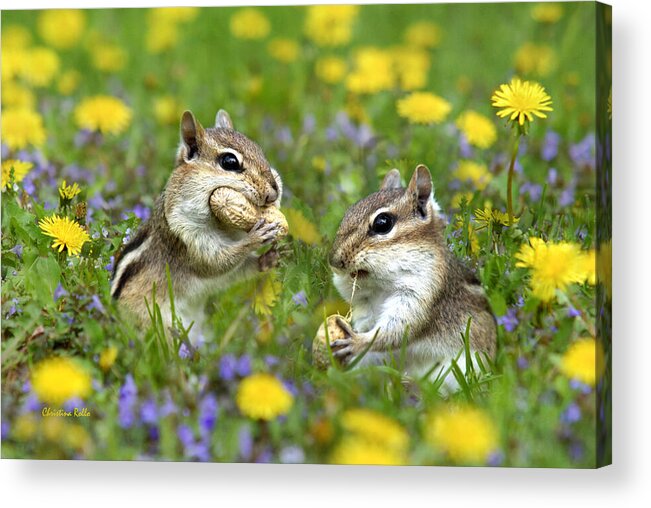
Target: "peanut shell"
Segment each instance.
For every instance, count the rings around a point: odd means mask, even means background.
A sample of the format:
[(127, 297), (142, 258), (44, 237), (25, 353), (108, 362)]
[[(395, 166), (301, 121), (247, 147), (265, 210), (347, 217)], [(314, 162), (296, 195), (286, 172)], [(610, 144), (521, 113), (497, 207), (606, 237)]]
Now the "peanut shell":
[(275, 222), (279, 224), (279, 232), (276, 238), (279, 239), (287, 236), (289, 227), (286, 218), (282, 212), (278, 208), (273, 206), (263, 208), (261, 212), (260, 217), (265, 219), (267, 223)]
[(233, 228), (247, 231), (251, 229), (259, 219), (259, 211), (244, 195), (228, 187), (220, 187), (213, 192), (210, 198), (210, 206), (213, 213), (218, 220), (225, 225)]
[[(321, 370), (327, 369), (330, 365), (330, 361), (328, 353), (328, 347), (326, 341), (325, 323), (321, 323), (316, 335), (313, 340), (312, 347), (312, 353), (313, 363), (315, 367)], [(336, 340), (347, 338), (345, 332), (341, 329), (337, 323), (337, 317), (342, 318), (341, 316), (335, 315), (330, 315), (326, 321), (330, 343)]]

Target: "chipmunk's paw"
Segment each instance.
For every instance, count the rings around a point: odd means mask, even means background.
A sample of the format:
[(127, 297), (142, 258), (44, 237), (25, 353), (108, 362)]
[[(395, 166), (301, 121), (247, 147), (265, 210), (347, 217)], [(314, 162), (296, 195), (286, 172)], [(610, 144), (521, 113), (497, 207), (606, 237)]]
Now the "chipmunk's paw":
[(274, 248), (272, 248), (260, 256), (259, 255), (258, 262), (258, 268), (260, 272), (265, 272), (277, 266), (280, 256), (279, 252)]
[(271, 243), (278, 236), (280, 229), (280, 225), (276, 222), (267, 223), (264, 219), (259, 219), (249, 232), (249, 238), (252, 246), (257, 247)]
[(360, 350), (359, 347), (358, 335), (354, 331), (348, 322), (341, 318), (337, 317), (336, 322), (338, 326), (344, 333), (345, 337), (331, 342), (330, 344), (332, 351), (334, 357), (338, 359), (344, 364), (348, 364), (356, 357)]

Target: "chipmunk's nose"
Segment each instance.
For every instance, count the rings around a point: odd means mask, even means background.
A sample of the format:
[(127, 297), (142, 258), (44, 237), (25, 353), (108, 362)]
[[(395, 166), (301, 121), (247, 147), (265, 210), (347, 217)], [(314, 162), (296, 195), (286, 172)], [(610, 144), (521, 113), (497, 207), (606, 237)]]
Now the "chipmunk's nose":
[(270, 183), (270, 188), (267, 189), (267, 192), (265, 200), (265, 204), (271, 204), (277, 200), (278, 198), (278, 187), (276, 182), (274, 178)]
[(344, 256), (338, 255), (336, 251), (334, 249), (330, 252), (329, 257), (329, 261), (330, 265), (334, 268), (341, 269), (341, 270), (345, 269), (345, 263)]

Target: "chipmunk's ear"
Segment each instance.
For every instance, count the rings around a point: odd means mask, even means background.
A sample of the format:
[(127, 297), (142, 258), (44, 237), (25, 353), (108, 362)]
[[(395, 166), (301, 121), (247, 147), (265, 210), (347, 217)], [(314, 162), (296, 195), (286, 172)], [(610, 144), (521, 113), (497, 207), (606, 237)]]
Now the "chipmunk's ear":
[[(421, 217), (426, 218), (430, 210), (429, 206), (430, 204), (434, 205), (433, 194), (433, 187), (431, 175), (429, 169), (424, 165), (420, 164), (416, 168), (409, 183), (408, 190), (409, 195), (412, 196), (415, 201), (416, 207)], [(434, 208), (435, 210), (439, 207), (435, 204)]]
[(384, 190), (401, 189), (403, 188), (401, 182), (401, 176), (398, 169), (394, 168), (388, 172), (385, 176), (381, 185), (380, 190)]
[(233, 124), (229, 114), (224, 110), (220, 109), (216, 115), (214, 128), (218, 128), (234, 130)]
[(185, 111), (182, 116), (181, 123), (181, 137), (184, 145), (181, 148), (183, 158), (187, 160), (194, 158), (199, 152), (200, 147), (204, 134), (204, 130), (200, 123), (195, 118), (191, 111)]

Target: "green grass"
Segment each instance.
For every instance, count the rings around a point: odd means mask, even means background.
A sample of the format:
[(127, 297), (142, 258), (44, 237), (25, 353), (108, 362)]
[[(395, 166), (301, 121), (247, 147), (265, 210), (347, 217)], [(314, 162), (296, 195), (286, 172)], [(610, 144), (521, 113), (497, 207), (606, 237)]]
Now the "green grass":
[[(529, 294), (527, 270), (515, 267), (514, 255), (530, 236), (579, 242), (583, 248), (595, 247), (595, 168), (580, 166), (570, 157), (570, 148), (595, 132), (594, 4), (567, 4), (562, 20), (547, 27), (531, 20), (529, 4), (363, 6), (350, 45), (329, 51), (315, 47), (302, 35), (304, 8), (261, 8), (272, 24), (271, 36), (292, 37), (301, 43), (301, 57), (291, 65), (273, 61), (266, 51), (266, 41), (243, 42), (230, 36), (229, 20), (236, 9), (203, 9), (197, 18), (182, 25), (179, 41), (170, 51), (155, 56), (144, 50), (146, 10), (87, 10), (87, 25), (128, 51), (127, 67), (113, 74), (98, 73), (91, 64), (87, 42), (60, 52), (62, 70), (76, 68), (84, 77), (71, 97), (60, 96), (55, 85), (34, 90), (49, 138), (40, 151), (47, 162), (33, 169), (34, 192), (29, 197), (21, 184), (2, 193), (2, 457), (182, 460), (205, 458), (215, 461), (284, 461), (290, 456), (311, 463), (327, 462), (344, 435), (338, 419), (347, 408), (368, 407), (398, 421), (411, 436), (406, 461), (415, 464), (449, 464), (445, 452), (424, 442), (424, 416), (457, 401), (481, 407), (495, 423), (500, 438), (492, 462), (506, 466), (595, 467), (597, 407), (594, 389), (575, 388), (558, 370), (559, 359), (570, 343), (590, 331), (582, 320), (568, 315), (569, 302), (595, 322), (595, 288), (572, 285), (565, 303), (542, 304)], [(219, 108), (229, 110), (236, 128), (258, 142), (281, 174), (287, 191), (282, 205), (299, 211), (318, 229), (322, 240), (307, 245), (297, 233), (283, 241), (281, 262), (275, 273), (281, 285), (268, 314), (253, 312), (253, 301), (261, 298), (264, 278), (241, 283), (211, 299), (206, 310), (211, 334), (190, 358), (180, 358), (178, 349), (166, 342), (160, 324), (142, 332), (121, 318), (109, 295), (108, 265), (129, 231), (134, 233), (140, 221), (131, 211), (138, 203), (150, 208), (170, 173), (178, 140), (178, 126), (157, 123), (153, 110), (153, 99), (170, 93), (208, 126)], [(407, 180), (417, 163), (426, 163), (433, 172), (436, 196), (451, 221), (446, 231), (451, 250), (477, 270), (497, 317), (514, 308), (519, 323), (512, 333), (498, 326), (499, 351), (494, 363), (464, 377), (452, 366), (463, 389), (446, 400), (431, 381), (416, 380), (404, 384), (399, 358), (390, 366), (320, 372), (311, 366), (311, 341), (326, 312), (348, 311), (333, 287), (327, 260), (328, 247), (348, 206), (377, 189), (383, 175), (395, 165)], [(362, 149), (344, 136), (331, 141), (326, 133), (348, 101), (344, 86), (321, 84), (312, 73), (316, 57), (331, 53), (348, 59), (356, 48), (367, 45), (384, 47), (400, 43), (405, 26), (424, 18), (443, 27), (442, 43), (432, 51), (427, 89), (447, 98), (454, 107), (446, 125), (410, 126), (396, 114), (395, 101), (404, 93), (389, 91), (359, 98), (378, 143)], [(468, 235), (474, 211), (487, 201), (503, 210), (506, 202), (506, 160), (492, 164), (510, 151), (511, 130), (495, 117), (490, 105), (491, 92), (513, 75), (513, 54), (524, 42), (548, 43), (558, 56), (554, 71), (538, 78), (555, 101), (549, 120), (535, 120), (518, 161), (523, 168), (514, 185), (516, 211), (523, 214), (515, 227), (479, 230), (475, 250)], [(62, 419), (62, 429), (47, 430), (25, 384), (35, 363), (54, 355), (76, 356), (92, 375), (94, 390), (84, 402), (93, 415), (86, 419)], [(250, 359), (252, 372), (271, 372), (295, 389), (294, 404), (287, 416), (265, 424), (247, 419), (234, 403), (241, 376), (225, 379), (220, 365), (226, 355)], [(64, 178), (84, 188), (74, 203), (86, 202), (93, 213), (87, 227), (92, 238), (78, 258), (56, 254), (36, 223), (58, 206), (57, 187)], [(458, 189), (450, 170), (461, 157), (454, 118), (468, 108), (496, 119), (499, 140), (489, 150), (475, 150), (472, 159), (494, 168), (494, 178), (482, 192), (463, 182)], [(130, 127), (120, 136), (105, 136), (99, 143), (74, 144), (78, 132), (72, 110), (82, 97), (102, 93), (121, 96), (134, 111)], [(187, 425), (199, 442), (201, 408), (208, 394), (218, 402), (217, 420), (199, 457), (181, 443), (179, 427)], [(133, 425), (125, 429), (120, 418), (120, 389), (131, 375), (137, 388)], [(2, 28), (19, 22), (36, 35), (37, 10), (2, 13)], [(177, 409), (148, 426), (140, 415), (148, 400), (160, 407), (171, 401)], [(545, 135), (551, 129), (560, 135), (558, 156), (548, 163), (540, 155)], [(117, 360), (107, 372), (98, 367), (98, 357), (110, 344), (118, 349)], [(545, 186), (542, 197), (535, 201), (518, 191), (524, 183)], [(472, 191), (472, 200), (453, 211), (452, 200), (457, 191)], [(90, 437), (84, 446), (71, 445), (65, 435), (83, 431)], [(576, 186), (573, 203), (561, 207), (562, 194), (571, 183)], [(246, 90), (253, 76), (263, 80), (259, 95)], [(37, 428), (30, 431), (24, 414), (36, 414)], [(307, 116), (314, 118), (314, 130), (306, 133), (302, 127)], [(74, 180), (71, 164), (90, 172)], [(327, 171), (315, 168), (314, 158), (326, 159)], [(558, 171), (557, 183), (546, 182), (551, 167)], [(308, 306), (297, 304), (292, 297), (302, 291)], [(567, 423), (567, 410), (580, 411), (576, 421)], [(67, 293), (56, 300), (52, 297), (59, 284)], [(241, 442), (249, 435), (253, 442), (250, 453)], [(289, 143), (279, 135), (284, 128), (292, 132)], [(98, 195), (109, 205), (97, 207)], [(96, 294), (103, 307), (92, 304)], [(183, 343), (183, 331), (173, 344)], [(23, 254), (11, 250), (19, 243)]]

